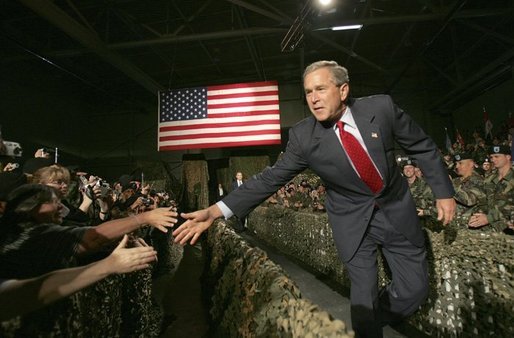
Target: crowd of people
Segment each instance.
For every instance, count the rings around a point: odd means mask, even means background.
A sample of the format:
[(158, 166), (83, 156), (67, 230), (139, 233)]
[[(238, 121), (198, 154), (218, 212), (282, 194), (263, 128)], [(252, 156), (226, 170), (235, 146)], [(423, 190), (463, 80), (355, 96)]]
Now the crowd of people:
[[(476, 130), (470, 143), (455, 142), (443, 155), (443, 159), (453, 183), (455, 193), (454, 197), (457, 207), (454, 223), (458, 228), (502, 232), (513, 235), (514, 223), (514, 174), (512, 164), (511, 146), (512, 138), (510, 133), (505, 133), (505, 137), (495, 137), (487, 143)], [(433, 193), (423, 179), (423, 176), (414, 159), (401, 162), (403, 173), (406, 178), (415, 201), (419, 216), (424, 220), (426, 225), (436, 225)]]
[[(1, 163), (0, 184), (0, 321), (28, 314), (114, 274), (132, 273), (140, 271), (155, 277), (158, 273), (158, 259), (163, 253), (158, 249), (167, 247), (155, 243), (171, 243), (168, 231), (177, 221), (176, 203), (167, 192), (153, 190), (142, 182), (140, 174), (124, 175), (111, 184), (97, 176), (57, 164), (44, 151), (38, 150), (32, 158), (22, 165), (12, 162)], [(473, 140), (467, 144), (456, 143), (446, 152), (441, 151), (441, 158), (447, 168), (453, 184), (457, 209), (453, 223), (463, 228), (497, 231), (514, 234), (514, 175), (512, 164), (510, 135), (503, 140), (496, 138), (487, 142), (477, 133), (473, 133)], [(309, 179), (314, 175), (301, 175), (281, 188), (266, 200), (266, 205), (290, 208), (298, 211), (325, 212), (326, 187), (319, 178)], [(438, 222), (435, 198), (414, 158), (402, 158), (398, 165), (414, 199), (419, 217), (429, 224)], [(237, 172), (232, 189), (237, 189), (244, 183), (242, 172)], [(246, 221), (243, 217), (238, 224), (244, 230)], [(218, 200), (226, 195), (220, 186)], [(16, 306), (7, 306), (16, 298)], [(28, 326), (33, 330), (36, 324), (32, 323)], [(43, 318), (48, 321), (48, 312)]]
[(325, 212), (325, 200), (326, 194), (325, 187), (322, 183), (318, 183), (315, 187), (307, 182), (307, 180), (301, 180), (298, 185), (294, 180), (282, 187), (266, 201), (268, 205), (277, 205), (299, 211)]
[[(13, 335), (24, 336), (35, 332), (60, 333), (67, 335), (63, 327), (58, 328), (63, 312), (47, 306), (109, 276), (128, 273), (137, 280), (152, 279), (173, 269), (168, 258), (171, 243), (169, 230), (177, 221), (176, 203), (167, 191), (156, 191), (142, 181), (139, 174), (123, 175), (112, 185), (97, 176), (58, 164), (43, 151), (38, 150), (33, 157), (20, 166), (17, 161), (3, 161), (0, 176), (0, 322), (22, 315), (21, 322)], [(151, 282), (144, 285), (135, 283), (133, 278), (127, 277), (119, 287), (136, 299), (139, 292), (143, 298), (150, 294)], [(97, 299), (114, 299), (110, 289), (106, 288), (104, 293), (96, 292)], [(59, 302), (59, 309), (69, 312), (74, 305), (71, 301), (67, 308)], [(137, 327), (132, 322), (124, 327)]]

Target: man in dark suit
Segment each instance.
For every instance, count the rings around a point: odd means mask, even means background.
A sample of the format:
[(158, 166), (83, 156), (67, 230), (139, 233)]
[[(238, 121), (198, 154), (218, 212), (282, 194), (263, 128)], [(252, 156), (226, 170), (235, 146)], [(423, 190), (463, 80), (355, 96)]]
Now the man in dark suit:
[[(236, 219), (234, 225), (234, 230), (237, 232), (241, 232), (245, 231), (245, 227), (246, 217), (245, 215), (243, 216), (236, 216)], [(240, 171), (236, 173), (234, 181), (232, 183), (232, 191), (234, 191), (243, 185), (243, 175)]]
[[(382, 327), (413, 313), (426, 298), (428, 291), (427, 263), (423, 236), (413, 200), (406, 182), (395, 162), (395, 141), (403, 148), (407, 155), (415, 159), (423, 170), (437, 200), (438, 219), (446, 224), (452, 220), (455, 211), (454, 192), (436, 145), (411, 118), (395, 105), (389, 96), (380, 95), (357, 99), (349, 99), (349, 82), (347, 70), (332, 61), (319, 61), (308, 66), (304, 73), (304, 88), (308, 105), (313, 115), (301, 121), (291, 129), (286, 151), (273, 167), (269, 167), (218, 203), (206, 209), (181, 215), (188, 220), (173, 232), (177, 242), (194, 244), (201, 233), (209, 227), (215, 219), (222, 216), (245, 215), (299, 173), (308, 167), (318, 174), (326, 185), (326, 207), (337, 249), (350, 275), (352, 326), (358, 337), (382, 337)], [(392, 272), (392, 283), (379, 292), (377, 285), (377, 248), (379, 244)]]
[(244, 183), (243, 180), (243, 176), (242, 172), (237, 172), (235, 176), (235, 178), (233, 182), (232, 183), (232, 191), (236, 190), (236, 189)]

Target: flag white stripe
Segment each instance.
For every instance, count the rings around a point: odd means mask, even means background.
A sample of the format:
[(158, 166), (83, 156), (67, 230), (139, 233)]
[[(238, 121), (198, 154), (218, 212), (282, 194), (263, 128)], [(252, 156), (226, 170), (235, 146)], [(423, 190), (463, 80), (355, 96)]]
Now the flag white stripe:
[(208, 109), (208, 113), (209, 115), (213, 114), (217, 114), (239, 112), (265, 111), (266, 110), (276, 110), (280, 109), (278, 104), (273, 104), (275, 105), (255, 106), (242, 106), (238, 107), (222, 108), (214, 108)]
[(257, 96), (241, 97), (237, 98), (215, 99), (208, 99), (208, 105), (219, 104), (239, 103), (248, 102), (256, 102), (274, 100), (279, 100), (278, 95), (270, 95), (266, 96)]

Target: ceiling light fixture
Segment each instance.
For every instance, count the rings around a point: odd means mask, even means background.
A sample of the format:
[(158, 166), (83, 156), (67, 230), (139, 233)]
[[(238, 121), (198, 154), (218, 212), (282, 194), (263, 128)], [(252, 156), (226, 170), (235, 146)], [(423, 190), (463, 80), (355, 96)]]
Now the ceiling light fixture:
[(360, 29), (364, 26), (361, 24), (355, 24), (357, 25), (353, 25), (335, 26), (330, 29), (334, 31), (345, 30), (355, 30)]
[(327, 6), (331, 4), (332, 2), (332, 0), (318, 0), (319, 4), (323, 6)]

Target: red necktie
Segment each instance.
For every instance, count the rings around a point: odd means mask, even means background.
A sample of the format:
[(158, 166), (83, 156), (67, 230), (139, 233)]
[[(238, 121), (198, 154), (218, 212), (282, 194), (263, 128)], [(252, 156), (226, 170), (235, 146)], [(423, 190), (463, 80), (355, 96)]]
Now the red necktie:
[(369, 187), (373, 193), (379, 192), (383, 186), (383, 181), (368, 155), (359, 142), (353, 135), (344, 130), (342, 121), (337, 121), (337, 127), (339, 128), (341, 140), (344, 148), (356, 169), (360, 177)]

